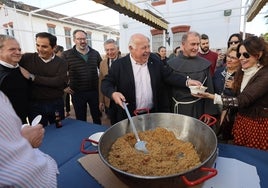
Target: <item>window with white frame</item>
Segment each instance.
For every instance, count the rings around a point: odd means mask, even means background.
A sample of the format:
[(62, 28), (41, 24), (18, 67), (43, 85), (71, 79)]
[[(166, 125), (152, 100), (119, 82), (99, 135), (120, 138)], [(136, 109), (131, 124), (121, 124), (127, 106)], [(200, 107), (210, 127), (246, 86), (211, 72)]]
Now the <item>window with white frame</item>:
[(71, 37), (71, 28), (64, 27), (66, 28), (64, 28), (65, 36), (66, 48), (68, 49), (72, 48)]
[(52, 24), (47, 24), (48, 32), (49, 33), (53, 35), (57, 34), (56, 33), (55, 31), (56, 25)]
[(13, 23), (6, 23), (8, 24), (4, 24), (6, 36), (7, 35), (15, 37), (13, 25)]
[(159, 34), (157, 35), (153, 35), (152, 38), (152, 52), (157, 52), (158, 51), (158, 47), (163, 46), (163, 34)]
[(103, 41), (105, 42), (108, 38), (108, 37), (105, 33), (103, 36)]
[(181, 46), (182, 38), (182, 36), (187, 32), (177, 32), (179, 33), (174, 33), (173, 36), (173, 47), (176, 48), (177, 46)]
[(88, 44), (91, 48), (92, 46), (92, 32), (87, 32), (87, 38)]

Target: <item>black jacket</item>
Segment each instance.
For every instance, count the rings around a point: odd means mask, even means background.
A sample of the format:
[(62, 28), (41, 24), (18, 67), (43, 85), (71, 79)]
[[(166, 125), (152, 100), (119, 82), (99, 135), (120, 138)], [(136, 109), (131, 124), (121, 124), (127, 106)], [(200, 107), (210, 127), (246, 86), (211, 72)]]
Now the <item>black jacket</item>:
[[(113, 92), (117, 91), (122, 93), (125, 97), (127, 103), (129, 103), (128, 107), (133, 117), (133, 112), (136, 108), (135, 84), (132, 66), (131, 64), (130, 55), (127, 55), (114, 62), (109, 72), (106, 76), (102, 82), (101, 88), (104, 95), (110, 98)], [(185, 77), (173, 73), (173, 71), (168, 66), (164, 66), (163, 64), (156, 55), (151, 53), (147, 64), (149, 71), (151, 79), (151, 83), (153, 96), (154, 112), (168, 112), (170, 107), (168, 98), (167, 93), (167, 84), (170, 84), (182, 87), (185, 87), (186, 79)], [(125, 111), (117, 105), (117, 121), (127, 118)]]
[(84, 60), (79, 52), (77, 51), (75, 45), (73, 48), (63, 52), (62, 57), (68, 64), (69, 77), (70, 81), (70, 88), (75, 91), (85, 91), (98, 90), (98, 70), (97, 70), (102, 59), (98, 51), (95, 50), (89, 47), (88, 57), (87, 61)]

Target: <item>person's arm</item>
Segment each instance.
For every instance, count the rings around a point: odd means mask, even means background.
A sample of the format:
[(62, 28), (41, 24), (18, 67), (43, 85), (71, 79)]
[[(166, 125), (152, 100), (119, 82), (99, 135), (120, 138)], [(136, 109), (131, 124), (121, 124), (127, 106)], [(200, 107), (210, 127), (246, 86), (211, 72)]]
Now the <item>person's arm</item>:
[(28, 140), (23, 137), (21, 133), (21, 122), (19, 118), (16, 114), (9, 101), (5, 95), (0, 91), (0, 106), (5, 110), (0, 113), (0, 150), (1, 148), (0, 157), (0, 161), (4, 161), (4, 163), (1, 163), (0, 177), (0, 187), (57, 187), (57, 176), (58, 170), (56, 162), (49, 156), (43, 153), (38, 149), (34, 149), (30, 144)]
[(167, 83), (177, 87), (182, 87), (197, 86), (201, 86), (202, 83), (200, 81), (191, 79), (187, 77), (177, 74), (172, 70), (172, 68), (167, 65), (168, 66), (163, 66), (162, 69), (163, 79), (164, 77), (165, 82), (167, 82)]

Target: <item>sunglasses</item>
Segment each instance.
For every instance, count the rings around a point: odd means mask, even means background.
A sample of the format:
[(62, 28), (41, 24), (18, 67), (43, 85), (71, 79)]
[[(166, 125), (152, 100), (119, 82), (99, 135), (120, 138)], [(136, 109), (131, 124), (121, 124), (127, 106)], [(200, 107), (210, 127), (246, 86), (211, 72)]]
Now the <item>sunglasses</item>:
[(238, 41), (231, 41), (227, 43), (231, 44), (238, 44), (240, 42)]
[(245, 57), (247, 60), (250, 56), (250, 54), (246, 52), (242, 53), (237, 53), (237, 58), (239, 58), (241, 57), (242, 54), (244, 58)]

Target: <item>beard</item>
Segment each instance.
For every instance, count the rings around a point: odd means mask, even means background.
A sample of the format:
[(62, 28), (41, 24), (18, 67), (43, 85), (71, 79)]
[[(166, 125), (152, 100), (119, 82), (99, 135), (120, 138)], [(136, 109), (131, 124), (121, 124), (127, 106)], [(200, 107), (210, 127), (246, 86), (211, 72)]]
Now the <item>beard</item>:
[(209, 50), (209, 48), (207, 47), (203, 48), (200, 48), (202, 52), (207, 53)]

